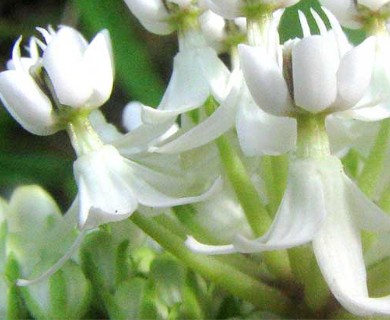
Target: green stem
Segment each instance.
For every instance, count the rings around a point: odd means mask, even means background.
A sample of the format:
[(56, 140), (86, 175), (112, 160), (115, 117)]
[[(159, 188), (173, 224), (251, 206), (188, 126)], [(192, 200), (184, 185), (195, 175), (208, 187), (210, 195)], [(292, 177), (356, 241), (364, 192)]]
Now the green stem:
[(289, 300), (277, 290), (261, 283), (252, 278), (217, 260), (212, 257), (191, 253), (185, 246), (182, 239), (173, 234), (153, 220), (148, 219), (135, 212), (131, 219), (137, 226), (161, 245), (165, 249), (177, 257), (191, 268), (205, 277), (214, 282), (231, 293), (250, 302), (261, 310), (265, 310), (279, 314), (285, 315), (290, 305)]
[(379, 131), (374, 144), (371, 149), (368, 157), (361, 173), (358, 179), (358, 184), (361, 189), (368, 197), (372, 198), (374, 195), (375, 189), (379, 178), (382, 172), (383, 168), (386, 158), (390, 136), (390, 119), (386, 119), (381, 122)]
[(266, 156), (262, 157), (262, 173), (263, 179), (266, 185), (267, 194), (268, 200), (268, 212), (270, 212), (271, 216), (274, 217), (276, 213), (284, 194), (285, 188), (286, 188), (288, 169), (288, 155), (283, 155), (281, 156)]
[[(224, 255), (214, 257), (221, 262), (228, 264), (242, 272), (250, 276), (257, 278), (263, 279), (267, 281), (272, 281), (271, 276), (265, 269), (263, 264), (258, 264), (254, 262), (245, 256), (238, 254), (233, 254), (229, 255)], [(208, 243), (216, 243), (214, 238), (204, 233), (193, 233), (193, 226), (190, 227), (186, 225), (183, 225), (176, 221), (172, 218), (165, 215), (159, 215), (153, 219), (165, 228), (169, 230), (184, 241), (187, 235), (191, 233), (196, 237), (200, 234), (205, 236), (205, 238), (202, 237), (198, 238), (204, 240)], [(180, 209), (186, 208), (189, 206), (182, 206), (173, 208), (181, 211), (177, 213), (179, 217), (182, 212)]]
[[(271, 225), (272, 221), (255, 187), (252, 182), (243, 162), (229, 141), (227, 137), (223, 136), (216, 140), (217, 145), (225, 171), (232, 185), (236, 195), (242, 207), (248, 222), (255, 236), (261, 236), (266, 233)], [(265, 262), (273, 274), (284, 279), (291, 279), (291, 273), (287, 255), (285, 251), (273, 251), (263, 252), (264, 256)]]
[(385, 212), (390, 213), (390, 184), (385, 190), (382, 195), (379, 201), (379, 204), (380, 206)]
[[(241, 158), (226, 136), (221, 136), (216, 141), (222, 163), (229, 180), (230, 181), (248, 222), (255, 236), (259, 237), (266, 233), (271, 225), (272, 221), (267, 211), (265, 206), (260, 197), (257, 190), (252, 182), (248, 172)], [(263, 253), (265, 262), (271, 272), (276, 276), (282, 279), (290, 280), (292, 275), (286, 251), (278, 250), (280, 251), (269, 251)], [(210, 116), (214, 112), (217, 107), (216, 102), (211, 97), (205, 104), (206, 113)]]
[(295, 277), (304, 287), (304, 300), (307, 306), (313, 311), (318, 311), (325, 307), (330, 297), (330, 293), (327, 285), (316, 262), (316, 259), (310, 246), (302, 246), (288, 250), (290, 261)]
[(67, 131), (71, 141), (73, 147), (78, 157), (87, 154), (96, 150), (103, 146), (103, 143), (100, 139), (98, 135), (92, 126), (86, 114), (77, 114), (67, 125)]
[(320, 158), (325, 157), (330, 155), (329, 139), (326, 131), (325, 124), (325, 119), (326, 115), (320, 114), (303, 113), (297, 116), (298, 133), (297, 142), (296, 156), (303, 159), (314, 158)]
[(267, 231), (270, 226), (272, 221), (266, 209), (264, 204), (259, 196), (258, 192), (252, 182), (245, 166), (241, 159), (234, 148), (230, 143), (227, 137), (223, 136), (217, 139), (217, 145), (225, 171), (234, 189), (239, 201), (241, 204), (249, 224), (256, 237), (262, 235)]

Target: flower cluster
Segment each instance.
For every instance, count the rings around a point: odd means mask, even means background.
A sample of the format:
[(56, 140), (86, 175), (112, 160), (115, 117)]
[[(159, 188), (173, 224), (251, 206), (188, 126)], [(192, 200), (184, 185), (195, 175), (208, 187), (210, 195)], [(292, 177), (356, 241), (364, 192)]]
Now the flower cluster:
[[(135, 295), (152, 285), (144, 279), (153, 279), (156, 292), (170, 290), (171, 283), (161, 280), (157, 266), (144, 272), (139, 264), (130, 272), (127, 260), (137, 261), (137, 251), (126, 252), (129, 243), (155, 257), (160, 255), (156, 243), (177, 257), (180, 262), (169, 260), (166, 270), (176, 270), (179, 276), (187, 272), (181, 262), (237, 297), (251, 302), (255, 309), (295, 318), (298, 309), (307, 316), (337, 316), (335, 300), (347, 311), (356, 315), (390, 315), (390, 296), (378, 297), (369, 290), (371, 271), (388, 259), (387, 233), (390, 229), (389, 202), (390, 192), (388, 171), (390, 138), (390, 36), (386, 25), (390, 17), (388, 1), (320, 1), (324, 7), (306, 14), (295, 9), (298, 0), (124, 0), (131, 12), (148, 31), (161, 35), (177, 33), (178, 51), (174, 58), (172, 75), (160, 103), (155, 108), (133, 101), (125, 107), (123, 114), (124, 134), (108, 122), (99, 108), (110, 98), (114, 80), (114, 59), (108, 30), (103, 30), (89, 43), (79, 32), (69, 26), (37, 28), (39, 35), (30, 39), (24, 56), (21, 49), (22, 37), (16, 41), (7, 70), (0, 73), (0, 98), (6, 109), (23, 128), (36, 135), (50, 135), (65, 129), (76, 154), (73, 171), (78, 191), (71, 209), (62, 216), (53, 200), (39, 187), (23, 187), (15, 191), (10, 201), (0, 203), (1, 270), (0, 286), (11, 288), (5, 300), (18, 301), (18, 284), (29, 311), (35, 317), (81, 317), (87, 310), (94, 291), (109, 317), (141, 317), (139, 311), (123, 302), (129, 297), (132, 306), (141, 304)], [(175, 312), (181, 317), (214, 317), (213, 311), (188, 306), (203, 294), (214, 302), (217, 294), (207, 292), (195, 278), (180, 282), (180, 290), (173, 290), (173, 296), (162, 301), (156, 298), (142, 301), (161, 311), (149, 317), (175, 318)], [(286, 9), (297, 11), (302, 36), (281, 43), (278, 29)], [(342, 27), (367, 29), (368, 37), (357, 45), (351, 43)], [(293, 290), (303, 291), (299, 309), (292, 307)], [(66, 302), (61, 315), (55, 307), (58, 299)], [(107, 272), (115, 273), (115, 281), (107, 277)], [(55, 277), (61, 278), (60, 285), (53, 285)], [(145, 273), (143, 280), (137, 278), (137, 272)], [(120, 256), (121, 247), (129, 259)], [(192, 283), (183, 290), (185, 281)], [(61, 293), (61, 285), (69, 289)], [(76, 299), (68, 291), (77, 292)]]

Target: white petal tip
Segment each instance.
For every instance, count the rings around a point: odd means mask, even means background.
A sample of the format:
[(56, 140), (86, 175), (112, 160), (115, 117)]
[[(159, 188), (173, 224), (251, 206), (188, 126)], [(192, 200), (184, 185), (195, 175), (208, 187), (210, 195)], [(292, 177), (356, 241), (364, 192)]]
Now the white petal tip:
[(188, 236), (186, 241), (185, 242), (185, 246), (193, 252), (208, 255), (225, 254), (229, 254), (237, 252), (233, 246), (234, 245), (209, 245), (198, 242), (196, 239), (191, 236)]
[(34, 283), (34, 280), (21, 279), (17, 279), (16, 284), (16, 285), (21, 287), (26, 286), (28, 286)]

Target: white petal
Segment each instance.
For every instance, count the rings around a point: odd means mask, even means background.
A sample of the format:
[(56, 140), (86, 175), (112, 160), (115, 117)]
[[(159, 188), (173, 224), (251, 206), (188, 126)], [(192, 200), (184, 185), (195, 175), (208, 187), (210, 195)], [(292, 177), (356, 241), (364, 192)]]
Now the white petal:
[(338, 93), (340, 101), (335, 106), (337, 110), (344, 110), (353, 107), (364, 95), (370, 83), (374, 60), (375, 58), (375, 39), (371, 37), (358, 46), (351, 50), (341, 59), (339, 68), (337, 72), (337, 79)]
[(292, 54), (293, 79), (294, 85), (294, 98), (296, 105), (310, 112), (316, 113), (324, 110), (335, 101), (337, 94), (337, 84), (336, 73), (339, 63), (337, 47), (334, 41), (330, 41), (330, 37), (316, 36), (313, 36), (303, 39), (293, 47)]
[(93, 92), (93, 88), (88, 75), (88, 71), (83, 61), (83, 55), (86, 48), (85, 39), (74, 29), (67, 27), (63, 27), (56, 34), (48, 45), (43, 56), (43, 65), (48, 74), (60, 103), (73, 107), (83, 107)]
[(367, 197), (348, 177), (344, 175), (344, 178), (346, 186), (346, 193), (348, 197), (350, 205), (351, 211), (351, 215), (355, 221), (356, 225), (361, 229), (372, 231), (390, 231), (390, 216), (384, 212), (376, 205), (370, 200)]
[(386, 119), (390, 117), (390, 110), (388, 106), (388, 105), (387, 101), (386, 103), (381, 103), (375, 106), (371, 106), (353, 109), (350, 109), (343, 112), (337, 113), (338, 116), (353, 119), (364, 121), (372, 122), (381, 120)]
[(236, 124), (237, 133), (240, 145), (242, 150), (246, 156), (256, 156), (265, 154), (272, 155), (282, 154), (295, 149), (297, 134), (297, 125), (294, 119), (283, 117), (277, 117), (267, 114), (257, 107), (250, 96), (247, 88), (243, 88), (244, 91), (239, 103)]
[(154, 125), (143, 124), (138, 127), (132, 131), (126, 134), (111, 143), (119, 150), (121, 154), (128, 156), (138, 153), (146, 151), (152, 146), (158, 142), (161, 137), (171, 129), (174, 124), (174, 119), (164, 122), (158, 123)]
[(287, 116), (292, 109), (292, 105), (286, 82), (283, 77), (282, 72), (274, 59), (268, 56), (264, 48), (260, 47), (252, 47), (244, 45), (240, 45), (239, 48), (240, 59), (246, 83), (254, 99), (258, 106), (268, 113), (279, 116)]
[(110, 143), (119, 139), (123, 136), (123, 134), (119, 132), (117, 128), (112, 124), (108, 123), (103, 114), (100, 110), (94, 110), (89, 114), (89, 119), (93, 128), (97, 133), (100, 138), (106, 143)]
[(268, 232), (263, 236), (254, 240), (250, 240), (240, 236), (235, 240), (233, 244), (238, 251), (246, 253), (288, 248), (306, 243), (312, 240), (323, 222), (328, 213), (326, 207), (325, 198), (329, 188), (328, 184), (328, 180), (329, 175), (340, 170), (340, 161), (336, 158), (330, 157), (329, 159), (319, 160), (312, 159), (304, 160), (296, 160), (290, 164), (287, 187), (274, 221)]
[(157, 109), (149, 108), (144, 108), (142, 117), (144, 122), (149, 123), (156, 123), (168, 121), (180, 114), (197, 108), (203, 105), (203, 104), (210, 95), (214, 95), (218, 100), (224, 96), (229, 77), (229, 72), (222, 62), (211, 48), (203, 48), (179, 51), (174, 60), (173, 72), (168, 87), (160, 104)]
[(160, 146), (150, 149), (150, 151), (161, 153), (178, 153), (199, 147), (212, 141), (233, 127), (236, 115), (237, 101), (239, 94), (240, 81), (236, 81), (236, 84), (226, 99), (211, 116), (204, 121), (180, 135), (174, 140)]
[(20, 286), (28, 286), (36, 284), (41, 282), (45, 280), (58, 271), (63, 267), (65, 263), (71, 259), (71, 258), (76, 252), (80, 247), (85, 236), (85, 231), (81, 231), (83, 232), (80, 232), (76, 239), (66, 253), (49, 269), (38, 277), (33, 279), (27, 280), (29, 279), (17, 279), (16, 285)]
[(124, 0), (132, 12), (139, 20), (144, 27), (151, 32), (162, 35), (172, 33), (173, 29), (166, 20), (169, 18), (169, 14), (162, 0)]
[(136, 101), (132, 101), (126, 105), (123, 111), (122, 119), (122, 123), (126, 130), (130, 132), (143, 124), (142, 117), (141, 118), (142, 108), (145, 106), (140, 102)]
[(344, 194), (340, 194), (338, 198), (334, 193), (331, 205), (333, 209), (327, 217), (322, 227), (313, 240), (313, 248), (320, 268), (325, 279), (336, 298), (347, 310), (356, 315), (365, 316), (377, 313), (390, 314), (390, 297), (376, 298), (369, 298), (366, 282), (366, 272), (364, 263), (359, 228), (355, 225), (353, 217), (349, 213), (348, 205)]
[(320, 3), (332, 12), (337, 18), (343, 26), (353, 29), (358, 29), (362, 27), (361, 23), (358, 22), (359, 16), (357, 11), (356, 6), (353, 0), (337, 0), (339, 1), (331, 0), (320, 0)]
[[(166, 180), (162, 182), (160, 173), (155, 173), (151, 170), (143, 167), (141, 172), (141, 166), (137, 166), (134, 171), (134, 177), (131, 182), (134, 190), (134, 193), (141, 204), (152, 207), (168, 207), (204, 201), (221, 189), (222, 185), (222, 179), (217, 179), (206, 192), (196, 196), (187, 195), (183, 196), (171, 196), (159, 190), (163, 190), (169, 192), (169, 188), (163, 189), (157, 189), (154, 185), (160, 185), (170, 182)], [(176, 186), (180, 188), (180, 185)], [(134, 164), (132, 164), (133, 168)]]
[(378, 10), (383, 6), (389, 2), (389, 0), (358, 0), (358, 3), (367, 7), (373, 11), (377, 11)]
[(194, 238), (190, 236), (188, 236), (185, 242), (185, 245), (192, 251), (196, 253), (204, 254), (208, 255), (227, 254), (236, 253), (237, 251), (234, 247), (233, 245), (211, 245), (203, 244), (199, 242)]
[(200, 67), (203, 74), (204, 79), (209, 86), (211, 95), (217, 99), (219, 102), (226, 98), (227, 92), (225, 91), (229, 90), (229, 82), (231, 79), (231, 75), (228, 69), (225, 65), (219, 58), (214, 50), (206, 47), (206, 48), (199, 49), (195, 57), (197, 63)]
[(154, 33), (160, 35), (167, 35), (173, 32), (174, 30), (173, 26), (170, 24), (166, 22), (159, 22), (146, 20), (140, 21), (145, 28), (145, 29), (152, 33)]
[(94, 228), (104, 223), (122, 220), (131, 215), (137, 207), (137, 200), (129, 182), (125, 179), (131, 173), (131, 169), (115, 148), (109, 145), (105, 145), (101, 149), (78, 158), (74, 163), (74, 172), (79, 191), (79, 201), (80, 211), (79, 224), (81, 228)]
[(32, 133), (39, 135), (50, 135), (57, 131), (55, 118), (52, 112), (52, 106), (48, 97), (43, 93), (30, 76), (18, 71), (11, 70), (9, 71), (5, 71), (0, 74), (0, 97), (8, 111), (24, 128)]
[(240, 16), (241, 14), (241, 8), (243, 4), (243, 0), (206, 0), (206, 2), (209, 8), (216, 13), (221, 16), (228, 19), (233, 19)]
[(107, 101), (111, 93), (113, 84), (113, 75), (114, 71), (112, 51), (109, 34), (107, 30), (103, 30), (95, 37), (89, 45), (84, 54), (84, 62), (86, 66), (86, 71), (89, 78), (89, 81), (93, 89), (93, 93), (87, 103), (89, 107), (98, 107)]

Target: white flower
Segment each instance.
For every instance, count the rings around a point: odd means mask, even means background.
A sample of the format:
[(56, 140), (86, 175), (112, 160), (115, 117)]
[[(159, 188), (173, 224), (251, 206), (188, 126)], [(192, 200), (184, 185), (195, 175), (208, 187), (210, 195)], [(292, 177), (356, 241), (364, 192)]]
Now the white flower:
[[(184, 126), (182, 121), (182, 127), (172, 139), (165, 141), (149, 149), (160, 153), (177, 153), (189, 150), (209, 143), (235, 126), (236, 128), (240, 145), (245, 155), (250, 156), (266, 154), (276, 155), (290, 151), (295, 148), (296, 138), (296, 123), (294, 119), (277, 117), (267, 114), (256, 106), (243, 79), (241, 70), (238, 68), (231, 73), (223, 94), (223, 98), (217, 99), (220, 104), (214, 113), (196, 125), (192, 123), (188, 126)], [(281, 15), (279, 11), (274, 16), (269, 29), (270, 33), (269, 39), (273, 38), (278, 39), (277, 29)]]
[(313, 14), (322, 35), (311, 35), (310, 30), (305, 17), (300, 13), (301, 24), (305, 37), (301, 40), (290, 41), (276, 51), (280, 53), (275, 58), (274, 51), (266, 47), (251, 47), (244, 45), (239, 46), (241, 62), (245, 79), (251, 93), (258, 106), (266, 112), (279, 116), (293, 116), (301, 108), (312, 113), (343, 111), (356, 105), (363, 96), (370, 82), (375, 51), (375, 42), (373, 38), (369, 38), (356, 48), (352, 48), (334, 17), (327, 13), (334, 29), (328, 33), (324, 24), (317, 14), (313, 10)]
[(207, 45), (202, 35), (196, 31), (188, 31), (180, 40), (180, 50), (174, 58), (173, 72), (167, 88), (162, 100), (157, 109), (147, 107), (143, 109), (142, 117), (144, 122), (152, 124), (160, 123), (175, 119), (178, 115), (201, 107), (210, 96), (215, 97), (219, 102), (223, 99), (229, 78), (230, 72), (224, 64), (218, 57), (215, 51)]
[(378, 313), (390, 314), (390, 298), (368, 298), (366, 275), (360, 240), (360, 230), (381, 231), (390, 230), (390, 218), (386, 215), (364, 195), (342, 171), (342, 165), (336, 157), (329, 156), (321, 159), (308, 159), (296, 160), (290, 164), (287, 188), (272, 226), (264, 236), (254, 240), (248, 239), (238, 234), (231, 245), (215, 246), (201, 244), (191, 237), (187, 238), (186, 245), (193, 251), (205, 254), (226, 254), (236, 252), (249, 253), (288, 248), (296, 246), (312, 241), (314, 250), (318, 263), (329, 286), (334, 295), (345, 308), (354, 314), (363, 315)]
[[(33, 133), (41, 135), (51, 134), (60, 129), (63, 124), (61, 119), (64, 115), (67, 106), (73, 109), (86, 108), (91, 109), (99, 107), (108, 99), (111, 93), (113, 81), (113, 67), (111, 47), (108, 33), (105, 29), (97, 35), (89, 45), (83, 37), (75, 30), (69, 27), (61, 27), (59, 31), (39, 29), (45, 40), (46, 44), (35, 38), (31, 38), (29, 50), (31, 56), (27, 58), (21, 57), (20, 50), (20, 40), (17, 41), (14, 47), (12, 60), (8, 64), (10, 70), (2, 72), (0, 76), (0, 96), (7, 109), (23, 127)], [(39, 55), (38, 44), (43, 52), (42, 56)]]
[(196, 196), (185, 196), (189, 189), (195, 183), (188, 177), (183, 176), (186, 172), (176, 168), (178, 175), (167, 174), (162, 171), (152, 169), (139, 163), (139, 158), (137, 162), (121, 156), (115, 147), (106, 145), (94, 151), (79, 157), (74, 164), (74, 171), (79, 191), (78, 197), (79, 205), (79, 226), (83, 229), (94, 228), (104, 223), (122, 220), (130, 216), (137, 208), (139, 204), (149, 207), (158, 208), (163, 208), (205, 200), (220, 187), (221, 181), (217, 180), (206, 193)]

